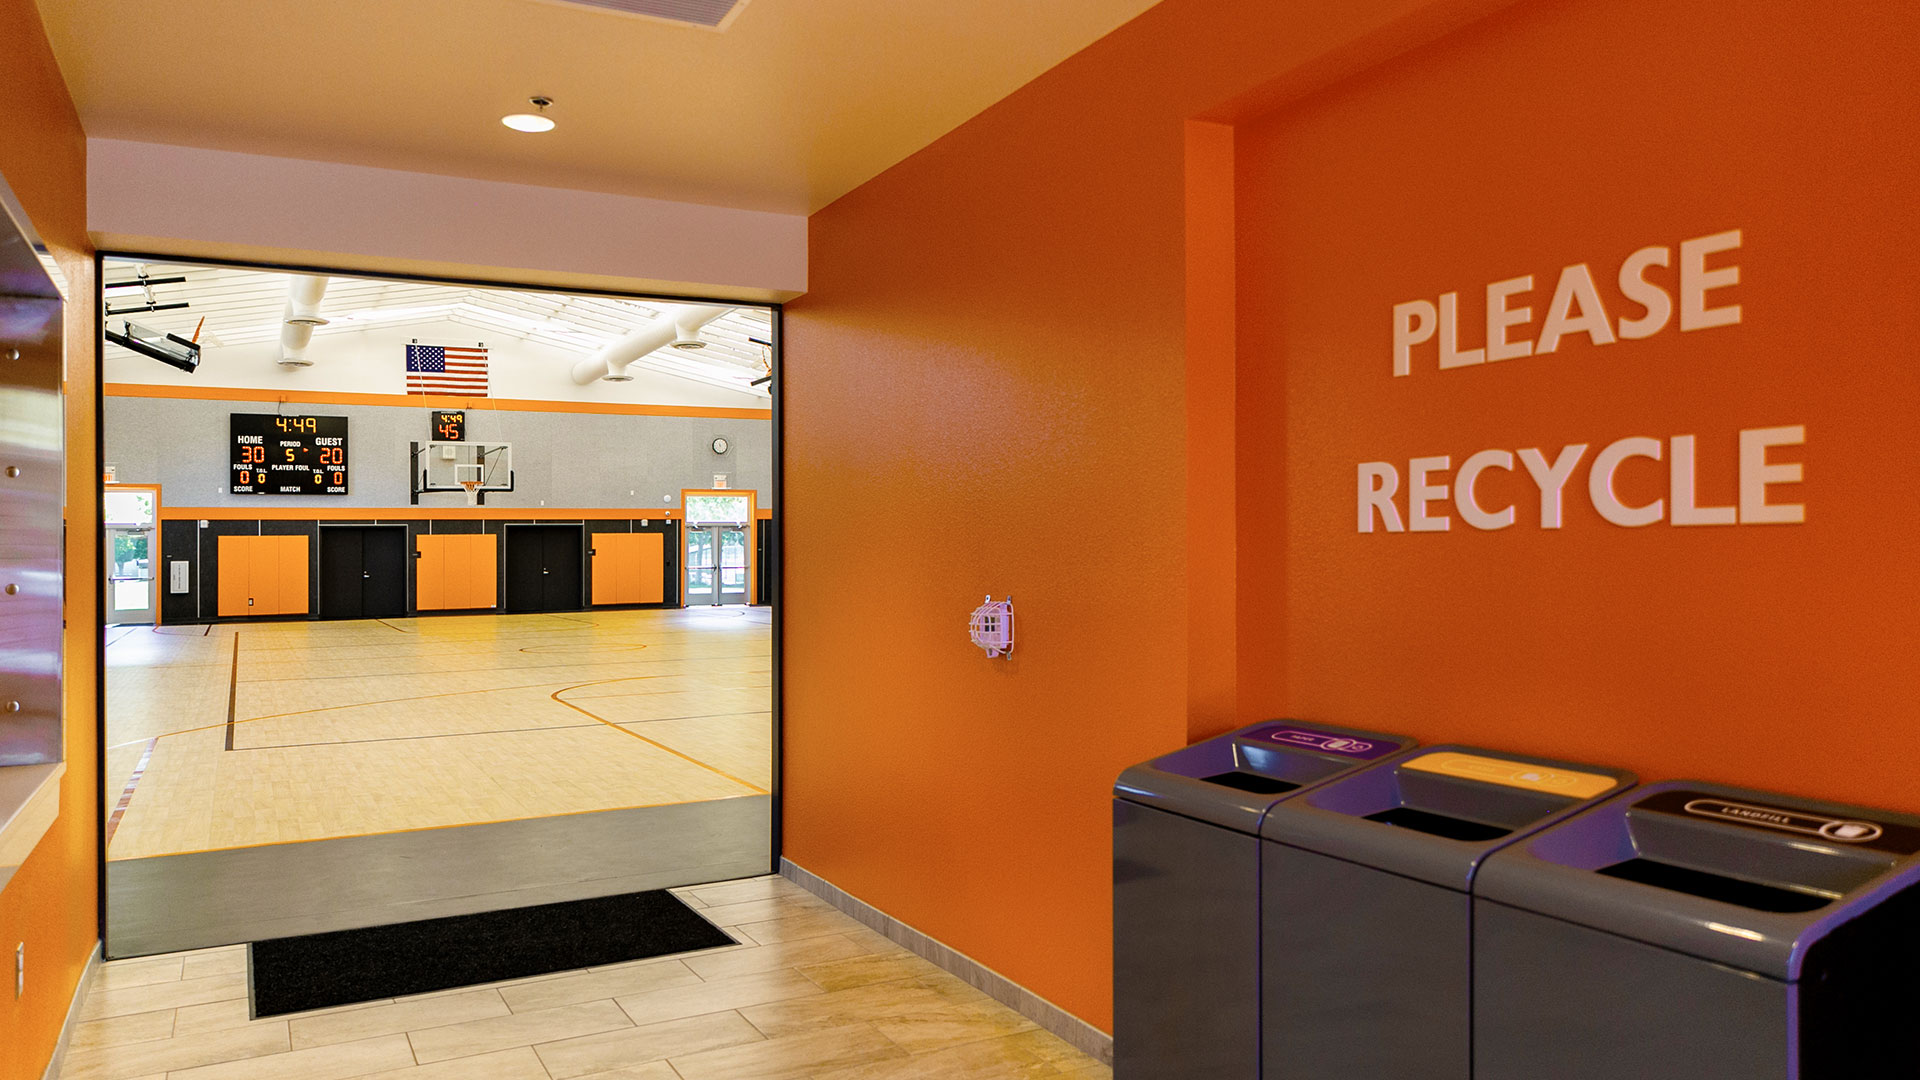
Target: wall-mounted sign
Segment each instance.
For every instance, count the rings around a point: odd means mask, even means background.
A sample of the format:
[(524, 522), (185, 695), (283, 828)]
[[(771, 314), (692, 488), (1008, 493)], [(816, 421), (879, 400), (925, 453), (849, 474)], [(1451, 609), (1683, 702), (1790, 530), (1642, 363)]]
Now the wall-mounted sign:
[(341, 416), (297, 416), (231, 413), (231, 490), (234, 494), (341, 495), (349, 493), (347, 444), (348, 418)]
[[(1676, 527), (1803, 523), (1805, 506), (1769, 489), (1802, 482), (1801, 463), (1772, 460), (1770, 450), (1805, 444), (1804, 424), (1753, 427), (1707, 437), (1704, 450), (1696, 434), (1617, 436), (1590, 455), (1591, 442), (1548, 447), (1490, 448), (1472, 453), (1455, 466), (1452, 455), (1415, 456), (1405, 461), (1362, 461), (1357, 468), (1357, 532), (1449, 532), (1456, 516), (1474, 530), (1498, 531), (1523, 521), (1515, 502), (1484, 502), (1478, 484), (1486, 473), (1524, 471), (1538, 492), (1538, 528), (1562, 529), (1565, 490), (1579, 465), (1587, 464), (1586, 494), (1597, 515), (1615, 526), (1634, 528), (1666, 522)], [(1724, 291), (1740, 284), (1740, 267), (1726, 261), (1743, 246), (1741, 229), (1679, 242), (1676, 291), (1648, 279), (1650, 269), (1675, 266), (1675, 249), (1665, 245), (1642, 246), (1620, 262), (1615, 279), (1625, 302), (1609, 312), (1586, 262), (1563, 267), (1535, 334), (1528, 335), (1535, 309), (1524, 302), (1536, 285), (1529, 274), (1485, 286), (1483, 345), (1461, 347), (1461, 297), (1457, 291), (1392, 305), (1391, 376), (1410, 377), (1428, 354), (1440, 372), (1555, 353), (1568, 338), (1583, 336), (1595, 347), (1651, 338), (1676, 324), (1681, 333), (1740, 325), (1744, 310)], [(1618, 476), (1630, 470), (1665, 474), (1666, 496), (1630, 502), (1621, 493)], [(1737, 502), (1711, 506), (1699, 497), (1701, 468), (1738, 476)]]

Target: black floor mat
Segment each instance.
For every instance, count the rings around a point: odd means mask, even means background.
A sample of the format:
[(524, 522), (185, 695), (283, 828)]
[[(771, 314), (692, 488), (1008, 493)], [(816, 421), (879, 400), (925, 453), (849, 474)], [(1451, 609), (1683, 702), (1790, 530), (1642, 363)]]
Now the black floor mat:
[(254, 1016), (265, 1017), (732, 945), (733, 939), (664, 890), (257, 942), (249, 945)]

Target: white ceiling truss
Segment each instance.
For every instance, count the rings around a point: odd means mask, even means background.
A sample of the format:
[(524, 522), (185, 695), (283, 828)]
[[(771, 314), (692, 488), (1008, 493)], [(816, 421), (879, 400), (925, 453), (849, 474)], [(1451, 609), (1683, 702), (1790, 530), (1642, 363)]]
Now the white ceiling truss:
[[(477, 341), (522, 340), (585, 357), (681, 306), (672, 302), (430, 282), (331, 275), (320, 313), (329, 322), (314, 329), (316, 352), (326, 337), (389, 326), (443, 322), (473, 329)], [(216, 347), (266, 345), (280, 340), (290, 272), (110, 258), (104, 264), (105, 301), (111, 319), (127, 318), (146, 327), (190, 338), (198, 331), (200, 344)], [(751, 385), (770, 373), (772, 332), (769, 308), (737, 307), (699, 332), (707, 347), (695, 351), (663, 347), (635, 364), (667, 375), (769, 397), (768, 384)], [(182, 278), (186, 280), (134, 289), (114, 287), (141, 279)], [(148, 305), (187, 304), (184, 308), (156, 311), (139, 310)]]

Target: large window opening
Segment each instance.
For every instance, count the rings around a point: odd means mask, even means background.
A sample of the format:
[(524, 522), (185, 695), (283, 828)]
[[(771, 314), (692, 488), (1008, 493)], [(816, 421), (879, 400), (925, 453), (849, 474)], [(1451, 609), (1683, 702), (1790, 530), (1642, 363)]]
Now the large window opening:
[(778, 312), (773, 308), (111, 256), (103, 257), (104, 753), (108, 956), (122, 957), (765, 874), (775, 863), (774, 531), (779, 512), (772, 396)]

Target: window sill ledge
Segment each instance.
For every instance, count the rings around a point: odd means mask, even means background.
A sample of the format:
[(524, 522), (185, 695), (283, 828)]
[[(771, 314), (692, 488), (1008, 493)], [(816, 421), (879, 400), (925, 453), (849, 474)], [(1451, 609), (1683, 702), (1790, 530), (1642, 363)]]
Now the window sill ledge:
[(59, 813), (61, 780), (66, 770), (66, 763), (0, 767), (0, 890), (3, 890), (53, 824)]

